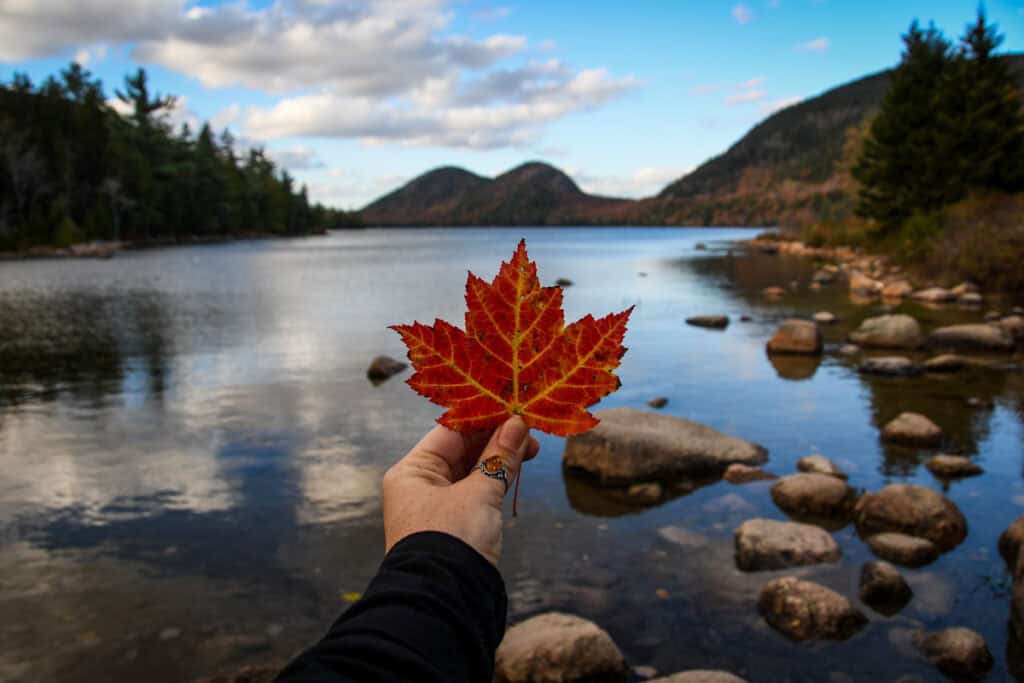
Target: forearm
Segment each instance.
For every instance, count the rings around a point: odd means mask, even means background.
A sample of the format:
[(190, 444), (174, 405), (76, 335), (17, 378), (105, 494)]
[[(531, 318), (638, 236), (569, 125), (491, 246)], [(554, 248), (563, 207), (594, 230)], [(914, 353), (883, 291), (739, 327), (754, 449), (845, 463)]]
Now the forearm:
[(471, 547), (452, 536), (437, 532), (421, 532), (402, 539), (391, 549), (362, 598), (340, 617), (321, 641), (290, 664), (276, 679), (282, 683), (312, 682), (415, 681), (446, 683), (482, 683), (492, 681), (494, 654), (504, 632), (507, 604), (504, 584), (497, 570)]

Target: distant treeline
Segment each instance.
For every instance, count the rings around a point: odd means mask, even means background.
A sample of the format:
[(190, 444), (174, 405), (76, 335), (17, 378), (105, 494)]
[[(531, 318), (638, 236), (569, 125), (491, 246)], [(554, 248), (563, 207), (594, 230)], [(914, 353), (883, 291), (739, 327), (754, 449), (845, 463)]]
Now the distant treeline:
[(227, 129), (217, 137), (207, 123), (196, 133), (186, 125), (174, 132), (166, 117), (176, 98), (151, 92), (144, 69), (128, 76), (116, 96), (130, 112), (124, 117), (109, 105), (101, 82), (75, 63), (36, 87), (25, 74), (15, 73), (10, 83), (0, 83), (0, 250), (46, 245), (63, 246), (86, 240), (140, 241), (207, 238), (251, 234), (301, 235), (358, 224), (356, 216), (309, 202), (305, 186), (298, 188), (286, 170), (279, 169), (259, 148), (238, 157), (234, 140)]

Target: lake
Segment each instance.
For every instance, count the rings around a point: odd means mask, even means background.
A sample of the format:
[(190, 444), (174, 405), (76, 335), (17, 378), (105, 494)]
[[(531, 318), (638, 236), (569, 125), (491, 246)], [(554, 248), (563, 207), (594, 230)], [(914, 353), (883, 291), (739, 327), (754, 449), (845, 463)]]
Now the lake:
[[(109, 680), (184, 681), (251, 663), (282, 662), (317, 638), (374, 573), (383, 553), (379, 492), (381, 474), (429, 428), (441, 411), (404, 385), (408, 372), (375, 387), (364, 376), (371, 358), (382, 353), (401, 358), (405, 348), (387, 325), (442, 318), (461, 325), (466, 269), (489, 280), (523, 237), (546, 285), (564, 276), (566, 320), (634, 306), (620, 375), (623, 387), (600, 405), (640, 407), (657, 395), (670, 399), (662, 412), (698, 421), (768, 448), (768, 470), (787, 475), (801, 456), (822, 452), (844, 467), (855, 487), (873, 491), (891, 482), (913, 482), (944, 491), (961, 507), (969, 523), (968, 540), (930, 566), (904, 572), (916, 595), (902, 613), (886, 618), (864, 607), (871, 624), (845, 643), (793, 644), (767, 626), (756, 611), (757, 593), (766, 580), (789, 573), (812, 578), (856, 600), (859, 569), (872, 556), (851, 525), (834, 532), (844, 554), (840, 563), (784, 572), (741, 573), (733, 561), (733, 529), (752, 517), (786, 518), (769, 497), (770, 481), (738, 486), (719, 481), (652, 508), (629, 507), (561, 470), (563, 439), (540, 434), (541, 455), (524, 470), (517, 518), (508, 520), (502, 566), (510, 598), (510, 622), (553, 608), (592, 618), (611, 633), (631, 665), (651, 665), (663, 674), (694, 668), (724, 668), (757, 681), (936, 680), (937, 672), (917, 655), (910, 641), (914, 629), (965, 625), (983, 633), (997, 661), (990, 680), (1008, 680), (1006, 653), (1010, 581), (995, 546), (999, 533), (1024, 511), (1024, 374), (1007, 367), (909, 379), (865, 378), (836, 349), (850, 329), (879, 308), (851, 303), (842, 284), (809, 290), (814, 263), (797, 257), (750, 253), (732, 243), (757, 231), (735, 229), (537, 228), (531, 229), (363, 230), (297, 240), (273, 240), (121, 253), (110, 261), (26, 261), (0, 264), (0, 647), (0, 680), (69, 682)], [(880, 427), (905, 409), (926, 414), (947, 431), (950, 450), (974, 457), (986, 474), (944, 486), (922, 466), (931, 452), (880, 444)], [(841, 322), (827, 328), (823, 360), (772, 363), (763, 348), (780, 319), (830, 309)], [(982, 311), (905, 305), (925, 326), (981, 319)], [(733, 318), (725, 332), (686, 326), (686, 316), (722, 313)], [(776, 303), (763, 300), (760, 289), (795, 281), (799, 288)], [(690, 531), (683, 545), (657, 533), (670, 525)]]

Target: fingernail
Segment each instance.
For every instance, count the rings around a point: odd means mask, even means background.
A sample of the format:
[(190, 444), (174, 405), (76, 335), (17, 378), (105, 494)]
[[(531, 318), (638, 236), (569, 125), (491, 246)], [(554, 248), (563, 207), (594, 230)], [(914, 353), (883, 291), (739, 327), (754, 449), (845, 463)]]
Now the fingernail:
[(529, 428), (521, 417), (516, 416), (503, 423), (499, 437), (499, 445), (502, 447), (511, 451), (518, 452), (526, 442), (529, 436)]

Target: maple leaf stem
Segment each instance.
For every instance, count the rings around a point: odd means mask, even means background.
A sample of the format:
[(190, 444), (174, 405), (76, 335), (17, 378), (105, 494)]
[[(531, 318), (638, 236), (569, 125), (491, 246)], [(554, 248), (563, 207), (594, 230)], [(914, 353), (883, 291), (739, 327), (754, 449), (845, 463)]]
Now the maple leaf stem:
[(519, 474), (516, 478), (515, 483), (513, 499), (513, 517), (517, 517), (517, 506), (519, 486), (522, 475), (523, 470), (521, 465)]

